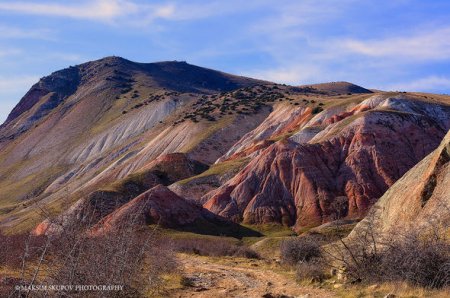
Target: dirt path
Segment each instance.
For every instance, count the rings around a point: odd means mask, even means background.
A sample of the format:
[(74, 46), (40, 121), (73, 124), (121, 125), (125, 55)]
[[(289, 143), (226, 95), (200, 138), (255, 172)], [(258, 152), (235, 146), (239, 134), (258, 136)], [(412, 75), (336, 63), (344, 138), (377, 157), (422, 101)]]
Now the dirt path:
[(213, 258), (188, 255), (181, 255), (180, 260), (184, 267), (184, 275), (188, 284), (185, 288), (174, 293), (173, 297), (212, 297), (216, 298), (221, 297), (290, 297), (334, 297), (333, 294), (325, 290), (309, 287), (301, 286), (296, 283), (291, 275), (287, 273), (277, 272), (272, 269), (272, 265), (263, 260), (253, 260), (229, 258)]

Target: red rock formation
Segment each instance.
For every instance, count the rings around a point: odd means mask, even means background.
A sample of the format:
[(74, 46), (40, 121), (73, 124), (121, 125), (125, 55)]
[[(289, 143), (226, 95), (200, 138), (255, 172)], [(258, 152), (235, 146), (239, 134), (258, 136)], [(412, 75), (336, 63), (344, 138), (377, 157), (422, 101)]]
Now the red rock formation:
[(216, 214), (238, 221), (242, 220), (247, 223), (257, 223), (278, 222), (288, 225), (295, 225), (296, 229), (306, 226), (314, 226), (338, 217), (355, 218), (362, 218), (370, 207), (399, 178), (438, 145), (446, 131), (440, 128), (431, 117), (408, 113), (380, 110), (362, 113), (350, 123), (336, 123), (334, 127), (309, 143), (300, 145), (290, 141), (279, 142), (266, 149), (235, 177), (218, 189), (206, 195), (207, 201), (203, 206)]
[(449, 131), (440, 146), (410, 170), (400, 179), (385, 193), (371, 210), (370, 215), (358, 224), (351, 233), (348, 238), (349, 240), (358, 239), (358, 235), (367, 232), (368, 222), (374, 229), (374, 236), (383, 236), (387, 233), (393, 235), (397, 232), (401, 234), (406, 230), (411, 228), (420, 233), (428, 233), (431, 228), (435, 233), (438, 228), (443, 228), (447, 232), (450, 225), (450, 193), (449, 189), (450, 181), (450, 133)]
[(108, 232), (125, 225), (134, 224), (140, 225), (151, 224), (158, 224), (164, 227), (181, 227), (193, 223), (202, 216), (201, 212), (202, 208), (198, 207), (175, 194), (162, 185), (159, 185), (135, 198), (100, 221), (92, 230), (93, 234)]

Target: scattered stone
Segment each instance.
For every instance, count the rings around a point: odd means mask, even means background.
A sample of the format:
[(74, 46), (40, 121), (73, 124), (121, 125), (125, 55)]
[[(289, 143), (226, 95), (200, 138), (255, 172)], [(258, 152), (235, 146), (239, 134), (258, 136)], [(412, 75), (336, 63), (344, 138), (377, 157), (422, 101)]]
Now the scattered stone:
[(377, 284), (375, 284), (370, 286), (369, 285), (368, 290), (373, 291), (379, 288), (379, 285)]

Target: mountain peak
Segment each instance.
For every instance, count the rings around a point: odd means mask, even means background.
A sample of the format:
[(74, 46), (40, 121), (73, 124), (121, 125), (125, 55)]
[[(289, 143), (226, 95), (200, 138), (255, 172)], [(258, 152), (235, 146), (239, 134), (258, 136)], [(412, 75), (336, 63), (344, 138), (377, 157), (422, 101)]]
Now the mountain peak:
[[(263, 81), (234, 75), (189, 64), (185, 61), (168, 61), (149, 63), (138, 63), (116, 56), (110, 56), (60, 70), (40, 79), (24, 96), (10, 114), (3, 126), (7, 126), (14, 121), (13, 128), (7, 137), (23, 132), (33, 125), (57, 107), (70, 100), (72, 104), (82, 101), (87, 98), (100, 97), (113, 101), (115, 97), (119, 98), (129, 92), (136, 92), (143, 88), (152, 92), (167, 90), (183, 93), (196, 93), (207, 94), (230, 91), (245, 87), (268, 83)], [(71, 101), (72, 95), (76, 95)]]

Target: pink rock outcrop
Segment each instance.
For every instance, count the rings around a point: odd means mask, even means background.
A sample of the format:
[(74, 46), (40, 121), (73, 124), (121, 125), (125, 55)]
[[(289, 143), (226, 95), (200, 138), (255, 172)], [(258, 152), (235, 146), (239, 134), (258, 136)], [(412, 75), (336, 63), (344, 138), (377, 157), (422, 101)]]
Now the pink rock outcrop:
[(278, 222), (287, 225), (295, 225), (295, 229), (318, 225), (336, 218), (363, 218), (370, 206), (376, 202), (391, 185), (425, 156), (438, 146), (446, 131), (435, 124), (435, 120), (427, 116), (386, 110), (376, 110), (361, 113), (351, 121), (337, 122), (333, 128), (305, 144), (298, 144), (288, 140), (276, 143), (266, 149), (235, 177), (221, 187), (205, 195), (206, 202), (204, 207), (217, 214), (235, 221), (242, 221), (255, 224), (273, 222)]
[(159, 185), (135, 198), (112, 213), (101, 220), (92, 230), (94, 234), (109, 232), (127, 225), (134, 225), (141, 226), (147, 224), (157, 224), (164, 227), (171, 227), (175, 228), (185, 226), (194, 222), (202, 217), (202, 208), (195, 205), (182, 198), (171, 191), (163, 185)]

